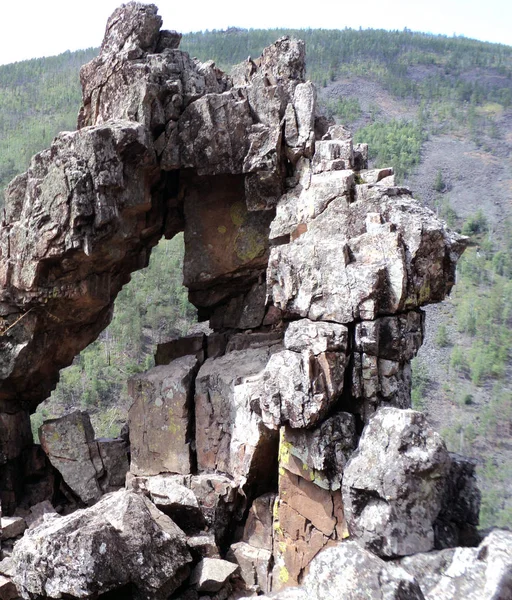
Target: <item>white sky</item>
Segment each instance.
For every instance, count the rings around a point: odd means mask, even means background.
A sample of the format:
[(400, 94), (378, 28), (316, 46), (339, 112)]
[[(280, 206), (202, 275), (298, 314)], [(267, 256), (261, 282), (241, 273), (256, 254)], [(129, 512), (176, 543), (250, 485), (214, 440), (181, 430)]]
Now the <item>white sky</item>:
[[(342, 0), (234, 0), (190, 0), (186, 2), (175, 0), (155, 0), (164, 21), (164, 28), (183, 32), (218, 29), (224, 29), (230, 26), (253, 28), (289, 27), (300, 28), (367, 28), (400, 29), (406, 27), (412, 30), (450, 35), (458, 35), (512, 45), (512, 0), (363, 0), (347, 2)], [(10, 0), (0, 0), (0, 65), (6, 63), (100, 45), (108, 16), (121, 4), (121, 0), (19, 0), (19, 4)]]

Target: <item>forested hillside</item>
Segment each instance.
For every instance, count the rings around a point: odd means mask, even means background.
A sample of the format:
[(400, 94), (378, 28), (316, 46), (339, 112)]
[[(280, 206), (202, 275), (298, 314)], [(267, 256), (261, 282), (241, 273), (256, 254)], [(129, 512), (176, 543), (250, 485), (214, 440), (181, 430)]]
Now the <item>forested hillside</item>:
[[(250, 56), (257, 57), (265, 46), (286, 33), (306, 40), (309, 77), (318, 84), (321, 110), (354, 130), (356, 140), (369, 143), (373, 165), (382, 166), (394, 165), (400, 180), (410, 185), (418, 198), (442, 215), (454, 229), (472, 237), (476, 246), (467, 251), (459, 266), (458, 282), (450, 300), (439, 307), (430, 308), (426, 343), (414, 365), (413, 406), (425, 410), (452, 450), (476, 457), (483, 494), (482, 525), (512, 525), (512, 151), (512, 47), (464, 39), (414, 33), (363, 30), (247, 31), (234, 29), (185, 35), (181, 47), (202, 60), (213, 59), (224, 69)], [(131, 373), (151, 366), (154, 344), (176, 331), (184, 332), (195, 318), (181, 284), (182, 239), (160, 244), (155, 250), (149, 268), (136, 275), (117, 300), (115, 317), (110, 328), (63, 373), (61, 383), (49, 402), (36, 413), (35, 424), (43, 418), (79, 405), (95, 413), (95, 425), (102, 435), (118, 430), (128, 403), (125, 382)], [(73, 128), (79, 103), (78, 66), (95, 55), (91, 50), (0, 67), (0, 188), (15, 174), (25, 169), (32, 154), (45, 147), (59, 130)]]

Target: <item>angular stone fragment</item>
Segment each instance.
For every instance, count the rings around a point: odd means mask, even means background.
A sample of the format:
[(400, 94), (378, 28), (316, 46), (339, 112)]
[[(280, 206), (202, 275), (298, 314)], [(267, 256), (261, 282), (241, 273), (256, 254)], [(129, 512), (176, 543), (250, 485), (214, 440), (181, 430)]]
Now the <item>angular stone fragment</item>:
[(268, 430), (263, 424), (258, 412), (253, 409), (253, 395), (260, 376), (269, 358), (269, 351), (267, 347), (238, 351), (234, 351), (222, 357), (207, 360), (200, 369), (196, 381), (195, 409), (196, 425), (196, 441), (198, 466), (201, 471), (217, 471), (228, 474), (238, 481), (248, 480), (252, 483), (265, 481), (269, 476), (269, 467), (275, 459), (277, 447), (277, 433)]
[(194, 558), (199, 556), (199, 560), (203, 558), (220, 558), (219, 550), (216, 543), (214, 535), (210, 534), (198, 534), (200, 535), (188, 536), (187, 541), (190, 551)]
[(282, 432), (280, 460), (280, 465), (289, 471), (306, 479), (313, 481), (316, 485), (325, 489), (335, 491), (340, 489), (345, 466), (357, 446), (356, 425), (354, 415), (342, 412), (332, 416), (315, 429), (310, 430), (294, 429), (287, 427)]
[(129, 419), (131, 450), (131, 472), (135, 474), (150, 475), (166, 472), (186, 474), (191, 471), (191, 410), (194, 379), (198, 366), (198, 362), (195, 356), (186, 356), (173, 361), (168, 365), (155, 367), (146, 373), (132, 378), (129, 383), (129, 392), (134, 401), (129, 412)]
[(2, 540), (14, 538), (22, 535), (26, 528), (27, 528), (27, 524), (24, 518), (20, 517), (11, 517), (1, 516), (1, 538)]
[(343, 478), (343, 502), (350, 533), (364, 547), (383, 557), (401, 556), (434, 549), (434, 524), (442, 507), (446, 479), (450, 469), (450, 457), (442, 440), (429, 426), (423, 414), (416, 411), (382, 408), (370, 420), (363, 431), (358, 449), (345, 467)]
[[(299, 353), (291, 350), (276, 351), (270, 358), (266, 366), (256, 393), (259, 397), (262, 419), (267, 427), (276, 428), (286, 423), (295, 428), (310, 427), (324, 417), (332, 405), (339, 397), (343, 389), (345, 368), (347, 362), (346, 349), (347, 331), (340, 334), (338, 351), (322, 352), (316, 355), (308, 348)], [(295, 345), (290, 335), (290, 345), (298, 348), (304, 341), (298, 341)], [(304, 331), (300, 335), (307, 337), (313, 333)], [(317, 329), (313, 324), (310, 328), (318, 335)], [(333, 330), (328, 325), (325, 330)]]
[(47, 500), (30, 507), (30, 512), (26, 517), (25, 515), (25, 520), (29, 528), (33, 528), (42, 522), (45, 514), (57, 514), (52, 504)]
[(129, 470), (129, 466), (128, 455), (129, 447), (123, 439), (103, 439), (101, 438), (96, 441), (104, 470), (104, 474), (99, 483), (103, 493), (115, 491), (124, 486), (126, 475)]
[[(166, 512), (172, 510), (175, 518), (185, 518), (185, 526), (195, 535), (200, 527), (214, 534), (216, 543), (219, 547), (224, 548), (227, 540), (231, 539), (243, 516), (245, 511), (246, 500), (235, 483), (228, 477), (218, 474), (206, 474), (182, 476), (178, 475), (166, 475), (151, 477), (135, 477), (129, 473), (127, 480), (127, 488), (146, 494)], [(200, 514), (196, 511), (199, 506)]]
[(196, 497), (193, 491), (184, 485), (178, 483), (175, 476), (170, 475), (158, 475), (156, 476), (148, 477), (145, 482), (145, 488), (149, 493), (150, 498), (160, 510), (169, 516), (177, 525), (188, 533), (202, 529), (205, 525), (205, 520)]
[(94, 433), (88, 413), (77, 411), (59, 418), (44, 422), (39, 431), (41, 444), (51, 463), (62, 475), (65, 482), (84, 503), (90, 504), (101, 498), (102, 492), (98, 480), (104, 473), (104, 468), (96, 441), (94, 439)]
[(402, 559), (399, 565), (417, 580), (426, 600), (451, 600), (457, 598), (463, 598), (469, 600), (506, 600), (512, 597), (512, 532), (505, 530), (495, 530), (488, 534), (477, 548), (461, 548), (447, 549), (437, 552), (421, 553)]
[(265, 549), (270, 551), (272, 549), (273, 527), (273, 512), (276, 495), (273, 493), (269, 493), (256, 498), (253, 503), (250, 510), (244, 527), (243, 540), (255, 548)]
[(218, 592), (227, 582), (234, 573), (239, 569), (238, 565), (232, 563), (221, 559), (209, 558), (205, 558), (196, 566), (191, 576), (191, 584), (196, 586), (199, 592)]
[(66, 517), (47, 517), (42, 524), (28, 531), (15, 547), (12, 558), (15, 571), (14, 580), (24, 597), (50, 597), (57, 598), (66, 595), (76, 598), (88, 598), (132, 583), (136, 598), (151, 600), (165, 599), (181, 584), (188, 574), (188, 564), (191, 560), (183, 532), (150, 502), (139, 495), (128, 491), (119, 491), (105, 496), (93, 507), (78, 511)]
[(155, 365), (157, 366), (170, 364), (173, 360), (189, 355), (194, 355), (202, 364), (204, 357), (205, 336), (202, 332), (181, 337), (177, 337), (164, 343), (158, 344), (155, 356)]
[(10, 578), (0, 575), (0, 600), (15, 600), (19, 598), (18, 590), (13, 582)]
[(308, 319), (302, 319), (290, 323), (285, 333), (284, 344), (287, 349), (297, 352), (308, 351), (315, 355), (327, 352), (339, 352), (346, 353), (348, 340), (348, 329), (342, 325), (322, 322), (315, 322)]
[(360, 352), (387, 360), (399, 362), (408, 361), (415, 357), (423, 341), (424, 331), (424, 311), (409, 311), (406, 313), (390, 317), (383, 317), (370, 321), (364, 321), (356, 325), (355, 332), (355, 349)]
[(232, 545), (228, 554), (229, 559), (240, 567), (240, 575), (248, 589), (255, 592), (261, 592), (266, 593), (271, 591), (270, 589), (272, 558), (272, 554), (270, 550), (256, 547), (245, 542), (239, 542)]
[(312, 174), (309, 166), (302, 165), (300, 184), (285, 194), (279, 201), (276, 208), (276, 215), (271, 224), (270, 239), (277, 241), (281, 239), (289, 241), (291, 235), (294, 240), (307, 230), (309, 223), (322, 213), (334, 198), (343, 196), (350, 200), (354, 184), (354, 173), (350, 170), (342, 170), (324, 173)]

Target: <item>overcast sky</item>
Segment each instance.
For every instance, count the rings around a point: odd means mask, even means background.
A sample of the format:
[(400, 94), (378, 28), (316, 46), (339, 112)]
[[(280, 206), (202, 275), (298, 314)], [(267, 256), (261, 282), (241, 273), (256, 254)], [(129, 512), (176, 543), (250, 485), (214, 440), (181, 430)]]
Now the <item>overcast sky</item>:
[[(291, 27), (296, 28), (369, 28), (402, 29), (406, 27), (412, 30), (450, 35), (458, 35), (512, 45), (512, 0), (363, 0), (358, 2), (315, 0), (187, 0), (156, 0), (164, 21), (164, 28), (183, 32), (218, 29), (234, 26), (249, 28)], [(65, 51), (97, 46), (101, 43), (107, 18), (121, 2), (117, 0), (20, 0), (16, 2), (4, 0), (0, 9), (0, 65), (35, 57), (55, 55)]]

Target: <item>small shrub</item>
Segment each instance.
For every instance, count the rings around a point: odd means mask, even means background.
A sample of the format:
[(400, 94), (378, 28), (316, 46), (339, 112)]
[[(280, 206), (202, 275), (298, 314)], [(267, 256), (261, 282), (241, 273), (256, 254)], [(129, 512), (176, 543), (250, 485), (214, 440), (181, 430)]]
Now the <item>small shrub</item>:
[(441, 348), (448, 347), (450, 344), (448, 333), (445, 325), (441, 324), (438, 328), (436, 335), (435, 341), (437, 346)]

